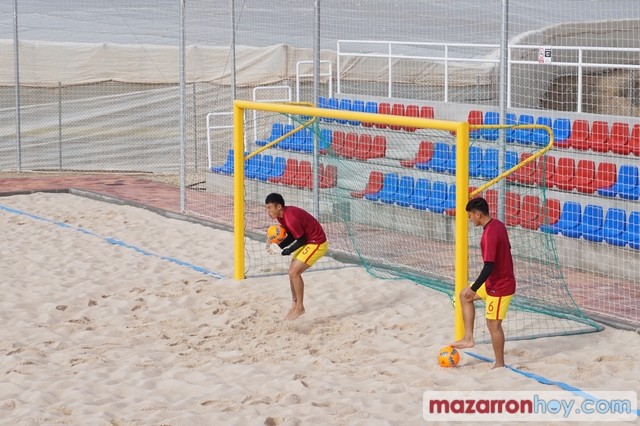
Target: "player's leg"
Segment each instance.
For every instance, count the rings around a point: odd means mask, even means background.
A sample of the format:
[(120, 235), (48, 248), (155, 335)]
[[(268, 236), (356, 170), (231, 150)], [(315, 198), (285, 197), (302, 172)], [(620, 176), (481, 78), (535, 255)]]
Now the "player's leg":
[(289, 268), (289, 275), (294, 303), (291, 309), (285, 317), (286, 320), (293, 320), (305, 313), (304, 303), (304, 281), (301, 274), (310, 267), (326, 253), (328, 246), (326, 242), (322, 244), (307, 244), (293, 254), (293, 258)]
[(486, 298), (486, 292), (485, 287), (483, 284), (473, 298), (468, 298), (466, 293), (471, 290), (467, 287), (461, 291), (459, 299), (461, 304), (461, 308), (463, 316), (464, 328), (464, 334), (463, 338), (452, 343), (451, 345), (458, 349), (470, 348), (474, 346), (475, 344), (473, 336), (475, 316), (475, 308), (474, 301)]
[(505, 367), (504, 355), (505, 337), (502, 326), (502, 322), (506, 315), (512, 296), (500, 296), (502, 297), (489, 296), (486, 300), (486, 317), (487, 327), (490, 334), (495, 357), (495, 363), (493, 368)]

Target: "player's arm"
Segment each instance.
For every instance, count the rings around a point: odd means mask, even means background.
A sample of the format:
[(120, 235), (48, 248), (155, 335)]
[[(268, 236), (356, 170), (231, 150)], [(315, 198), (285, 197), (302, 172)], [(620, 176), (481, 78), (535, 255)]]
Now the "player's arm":
[(477, 292), (482, 285), (488, 279), (492, 272), (494, 268), (495, 262), (484, 262), (483, 268), (478, 277), (475, 281), (471, 286), (471, 291)]
[(282, 248), (284, 248), (281, 254), (284, 255), (289, 255), (306, 244), (306, 238), (304, 235), (297, 239), (290, 235), (288, 235), (286, 239), (278, 245)]

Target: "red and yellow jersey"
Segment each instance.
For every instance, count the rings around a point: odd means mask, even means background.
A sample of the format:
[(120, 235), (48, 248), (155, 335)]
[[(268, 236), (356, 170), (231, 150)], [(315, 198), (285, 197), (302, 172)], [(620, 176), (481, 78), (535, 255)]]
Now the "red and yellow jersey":
[(316, 218), (306, 211), (300, 208), (293, 206), (286, 206), (283, 211), (283, 217), (276, 220), (286, 229), (288, 234), (292, 235), (296, 240), (304, 236), (306, 239), (306, 243), (321, 244), (327, 241), (326, 235), (321, 225)]
[(516, 289), (516, 284), (510, 243), (506, 227), (502, 222), (496, 219), (492, 219), (485, 225), (480, 243), (483, 260), (485, 262), (493, 262), (494, 266), (493, 270), (485, 283), (487, 294), (491, 296), (505, 296), (514, 294)]

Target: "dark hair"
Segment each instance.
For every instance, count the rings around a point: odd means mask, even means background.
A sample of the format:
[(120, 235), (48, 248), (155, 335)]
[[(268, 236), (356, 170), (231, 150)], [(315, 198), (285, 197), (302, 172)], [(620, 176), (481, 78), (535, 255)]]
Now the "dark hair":
[(489, 207), (487, 201), (481, 197), (477, 197), (472, 199), (467, 203), (466, 208), (467, 212), (477, 211), (481, 213), (486, 216), (489, 216)]
[(275, 193), (271, 193), (266, 197), (265, 202), (265, 204), (272, 204), (276, 205), (278, 204), (284, 207), (285, 203), (284, 199), (281, 194)]

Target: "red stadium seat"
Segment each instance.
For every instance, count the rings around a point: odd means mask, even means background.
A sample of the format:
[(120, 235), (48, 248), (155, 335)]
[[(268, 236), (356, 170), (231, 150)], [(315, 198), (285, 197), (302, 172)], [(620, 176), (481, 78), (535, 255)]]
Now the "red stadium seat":
[(386, 156), (387, 142), (386, 137), (381, 135), (376, 135), (373, 140), (370, 152), (370, 158), (383, 158)]
[(420, 109), (420, 114), (419, 114), (421, 118), (432, 119), (434, 119), (435, 115), (434, 112), (434, 108), (430, 106), (422, 106)]
[(358, 143), (358, 134), (354, 132), (349, 132), (346, 136), (341, 154), (344, 158), (354, 158)]
[(331, 145), (331, 149), (332, 149), (335, 155), (342, 155), (344, 148), (346, 138), (346, 134), (342, 131), (341, 131), (335, 130), (337, 131), (334, 131)]
[(303, 160), (299, 162), (298, 172), (296, 177), (292, 185), (301, 188), (306, 188), (311, 189), (313, 184), (312, 181), (313, 177), (312, 172), (312, 166), (310, 161)]
[(554, 184), (554, 179), (556, 171), (556, 160), (554, 156), (548, 155), (544, 155), (539, 158), (536, 170), (536, 183), (541, 186), (545, 186), (551, 188)]
[[(405, 115), (407, 117), (419, 117), (419, 107), (416, 105), (408, 105), (406, 106)], [(417, 128), (413, 127), (405, 126), (404, 128), (406, 131), (413, 132), (417, 130)]]
[(574, 185), (578, 192), (590, 194), (594, 193), (596, 190), (596, 169), (594, 161), (582, 159), (578, 161), (576, 168), (576, 172), (574, 180)]
[(297, 159), (290, 158), (286, 160), (284, 172), (281, 176), (277, 177), (271, 177), (267, 180), (274, 183), (280, 183), (286, 185), (293, 185), (297, 180), (297, 176), (298, 172), (299, 164)]
[(486, 190), (484, 197), (487, 202), (489, 207), (489, 211), (491, 216), (495, 216), (497, 215), (498, 205), (498, 191), (494, 189), (490, 190)]
[(427, 141), (421, 141), (416, 155), (414, 159), (408, 160), (400, 160), (400, 164), (404, 167), (414, 167), (418, 163), (426, 163), (432, 158), (434, 150), (433, 142)]
[(356, 147), (354, 151), (354, 158), (362, 160), (366, 160), (371, 158), (372, 136), (369, 134), (360, 134)]
[[(397, 116), (405, 116), (405, 104), (396, 103), (394, 105), (393, 103), (391, 114)], [(395, 125), (391, 125), (388, 127), (392, 130), (401, 130), (402, 126)]]
[[(520, 183), (530, 185), (536, 183), (536, 162), (535, 160), (526, 164), (519, 169), (514, 172), (516, 181)], [(527, 152), (521, 154), (520, 159), (520, 163), (523, 163), (527, 159), (533, 155)]]
[(508, 226), (514, 226), (519, 225), (520, 221), (519, 217), (521, 205), (520, 194), (516, 192), (506, 192), (505, 224)]
[(608, 152), (610, 148), (609, 147), (609, 132), (608, 123), (605, 121), (594, 121), (592, 124), (591, 131), (588, 138), (587, 137), (587, 142), (592, 150), (596, 152)]
[(351, 197), (356, 198), (363, 198), (367, 194), (377, 193), (382, 189), (383, 185), (383, 178), (384, 176), (382, 172), (374, 170), (370, 172), (369, 179), (366, 186), (364, 190), (360, 191), (354, 191), (350, 193)]
[(615, 184), (617, 180), (617, 167), (615, 163), (605, 162), (601, 162), (598, 166), (596, 174), (596, 181), (595, 183), (596, 189), (608, 188)]
[(622, 122), (614, 122), (612, 126), (611, 131), (609, 143), (610, 149), (613, 153), (621, 155), (627, 155), (630, 153), (629, 140), (629, 124)]
[[(379, 103), (378, 106), (378, 114), (384, 114), (388, 115), (391, 114), (391, 106), (390, 104), (385, 102), (386, 103)], [(384, 124), (377, 123), (373, 125), (377, 128), (383, 129), (388, 127), (388, 125)]]
[(540, 224), (551, 225), (557, 223), (560, 218), (561, 211), (560, 200), (550, 198), (545, 200), (542, 206), (541, 211), (541, 217)]
[(575, 176), (575, 161), (573, 158), (565, 157), (560, 157), (558, 161), (556, 169), (556, 174), (554, 180), (555, 187), (561, 190), (569, 191), (573, 190), (575, 186), (573, 181)]
[(589, 121), (580, 119), (573, 121), (572, 129), (569, 137), (566, 141), (565, 146), (580, 150), (586, 150), (590, 147), (587, 143), (587, 138), (589, 135)]
[(327, 165), (325, 168), (324, 165), (320, 165), (321, 167), (319, 187), (322, 188), (334, 188), (337, 184), (337, 167), (334, 165)]
[(640, 124), (634, 124), (633, 129), (632, 127), (631, 133), (628, 144), (629, 148), (629, 153), (633, 154), (636, 156), (640, 156)]
[(528, 194), (522, 197), (520, 213), (520, 226), (526, 229), (537, 230), (541, 224), (541, 208), (539, 196)]

